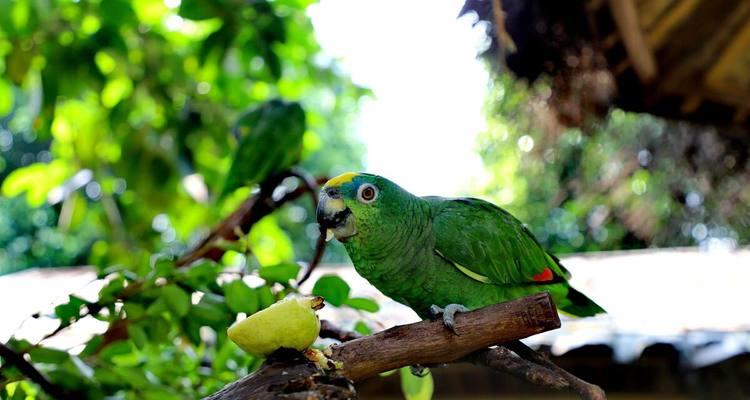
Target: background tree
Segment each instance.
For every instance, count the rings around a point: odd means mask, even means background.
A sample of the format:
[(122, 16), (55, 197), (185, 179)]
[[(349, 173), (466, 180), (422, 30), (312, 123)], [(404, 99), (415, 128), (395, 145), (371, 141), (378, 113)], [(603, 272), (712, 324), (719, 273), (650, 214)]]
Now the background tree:
[[(337, 68), (335, 62), (321, 55), (305, 10), (310, 1), (161, 0), (0, 1), (0, 162), (3, 196), (0, 200), (0, 272), (7, 272), (28, 267), (91, 262), (106, 283), (95, 299), (71, 295), (68, 301), (35, 317), (57, 321), (51, 338), (81, 320), (97, 320), (106, 330), (73, 350), (52, 348), (45, 339), (37, 343), (14, 337), (0, 348), (0, 398), (197, 398), (213, 392), (260, 364), (226, 339), (226, 327), (241, 314), (250, 314), (295, 290), (292, 283), (301, 269), (295, 260), (310, 260), (318, 236), (309, 199), (300, 195), (311, 189), (306, 181), (269, 172), (264, 185), (242, 186), (220, 197), (236, 153), (268, 150), (298, 152), (292, 159), (310, 174), (323, 176), (361, 167), (361, 146), (346, 133), (358, 100), (368, 91), (352, 84)], [(219, 257), (179, 267), (174, 259), (207, 235), (209, 228), (249, 201), (264, 209), (254, 213), (256, 219), (231, 232), (242, 240), (216, 243)], [(378, 306), (368, 299), (349, 301), (348, 286), (335, 277), (316, 284), (316, 291), (339, 301), (334, 304), (374, 311)], [(301, 129), (296, 143), (266, 143), (267, 149), (246, 138), (294, 119), (275, 133), (281, 142)], [(274, 106), (276, 97), (290, 105), (277, 113), (246, 122), (242, 118), (258, 108)], [(255, 171), (258, 165), (243, 165), (239, 174)], [(324, 146), (338, 157), (317, 155)]]
[[(134, 248), (152, 251), (165, 247), (174, 254), (205, 233), (205, 223), (225, 214), (247, 193), (239, 193), (223, 205), (214, 203), (212, 197), (220, 189), (237, 140), (227, 133), (235, 118), (248, 107), (275, 96), (302, 101), (306, 108), (308, 128), (304, 136), (304, 167), (313, 173), (323, 174), (361, 167), (361, 148), (346, 131), (358, 98), (366, 92), (338, 73), (334, 62), (320, 55), (304, 10), (309, 1), (256, 2), (187, 0), (182, 2), (126, 1), (87, 2), (59, 1), (44, 3), (20, 0), (4, 2), (0, 34), (0, 90), (3, 94), (0, 124), (0, 176), (3, 180), (2, 218), (13, 220), (0, 234), (6, 253), (0, 257), (0, 271), (10, 271), (28, 266), (64, 265), (83, 260), (89, 244), (93, 260), (103, 265), (131, 252)], [(314, 236), (295, 234), (295, 248), (304, 255), (311, 254)], [(294, 208), (277, 220), (304, 220), (311, 223), (310, 213)], [(339, 158), (321, 157), (314, 154), (325, 142), (337, 147)], [(27, 210), (21, 202), (9, 199), (23, 193), (36, 211)], [(17, 216), (33, 213), (30, 221)]]
[(667, 121), (649, 115), (624, 112), (615, 108), (601, 121), (589, 120), (582, 128), (565, 128), (558, 123), (547, 102), (551, 94), (549, 82), (543, 79), (530, 86), (507, 73), (494, 77), (487, 107), (490, 120), (488, 130), (480, 136), (479, 150), (489, 174), (486, 184), (478, 190), (525, 221), (544, 245), (555, 253), (695, 245), (724, 248), (733, 248), (749, 236), (750, 166), (745, 148), (739, 141), (718, 133), (716, 128)]

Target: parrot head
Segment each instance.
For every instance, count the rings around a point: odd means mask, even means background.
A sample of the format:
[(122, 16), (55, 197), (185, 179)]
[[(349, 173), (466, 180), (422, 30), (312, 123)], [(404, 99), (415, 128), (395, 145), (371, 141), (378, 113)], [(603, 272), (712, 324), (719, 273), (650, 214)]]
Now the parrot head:
[(334, 237), (341, 242), (346, 242), (356, 235), (364, 233), (373, 233), (384, 230), (383, 226), (393, 220), (401, 208), (398, 204), (403, 204), (403, 200), (410, 194), (394, 183), (382, 177), (372, 174), (348, 172), (331, 179), (321, 188), (317, 210), (317, 220), (320, 226), (322, 234), (326, 234), (327, 241)]

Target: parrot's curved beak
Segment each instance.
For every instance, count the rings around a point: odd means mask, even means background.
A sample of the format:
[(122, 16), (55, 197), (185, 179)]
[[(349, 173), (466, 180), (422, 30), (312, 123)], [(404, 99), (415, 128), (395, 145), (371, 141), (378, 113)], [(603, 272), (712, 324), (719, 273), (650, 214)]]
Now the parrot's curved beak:
[(326, 234), (326, 241), (334, 237), (338, 240), (343, 242), (357, 234), (354, 217), (350, 209), (345, 204), (337, 188), (331, 187), (324, 187), (320, 192), (316, 215), (319, 226), (320, 224), (321, 234)]

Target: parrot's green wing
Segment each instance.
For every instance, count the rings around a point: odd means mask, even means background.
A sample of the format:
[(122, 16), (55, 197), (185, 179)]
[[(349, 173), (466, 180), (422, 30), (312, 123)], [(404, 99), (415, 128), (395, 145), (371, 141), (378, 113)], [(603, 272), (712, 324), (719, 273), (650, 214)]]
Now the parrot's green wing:
[(474, 279), (487, 283), (504, 284), (547, 284), (566, 281), (570, 274), (559, 264), (558, 260), (546, 252), (522, 223), (504, 210), (486, 201), (471, 198), (449, 199), (430, 198), (436, 206), (433, 221), (433, 226), (435, 233), (435, 251), (463, 272)]

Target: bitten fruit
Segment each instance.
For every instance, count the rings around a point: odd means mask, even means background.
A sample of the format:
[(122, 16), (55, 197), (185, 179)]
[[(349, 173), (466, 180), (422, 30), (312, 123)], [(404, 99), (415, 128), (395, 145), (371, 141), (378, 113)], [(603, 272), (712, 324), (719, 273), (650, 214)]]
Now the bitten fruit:
[(247, 353), (264, 358), (280, 348), (287, 348), (302, 351), (308, 348), (316, 339), (320, 331), (320, 321), (315, 311), (323, 307), (323, 297), (297, 297), (282, 300), (232, 325), (227, 332), (230, 339)]

